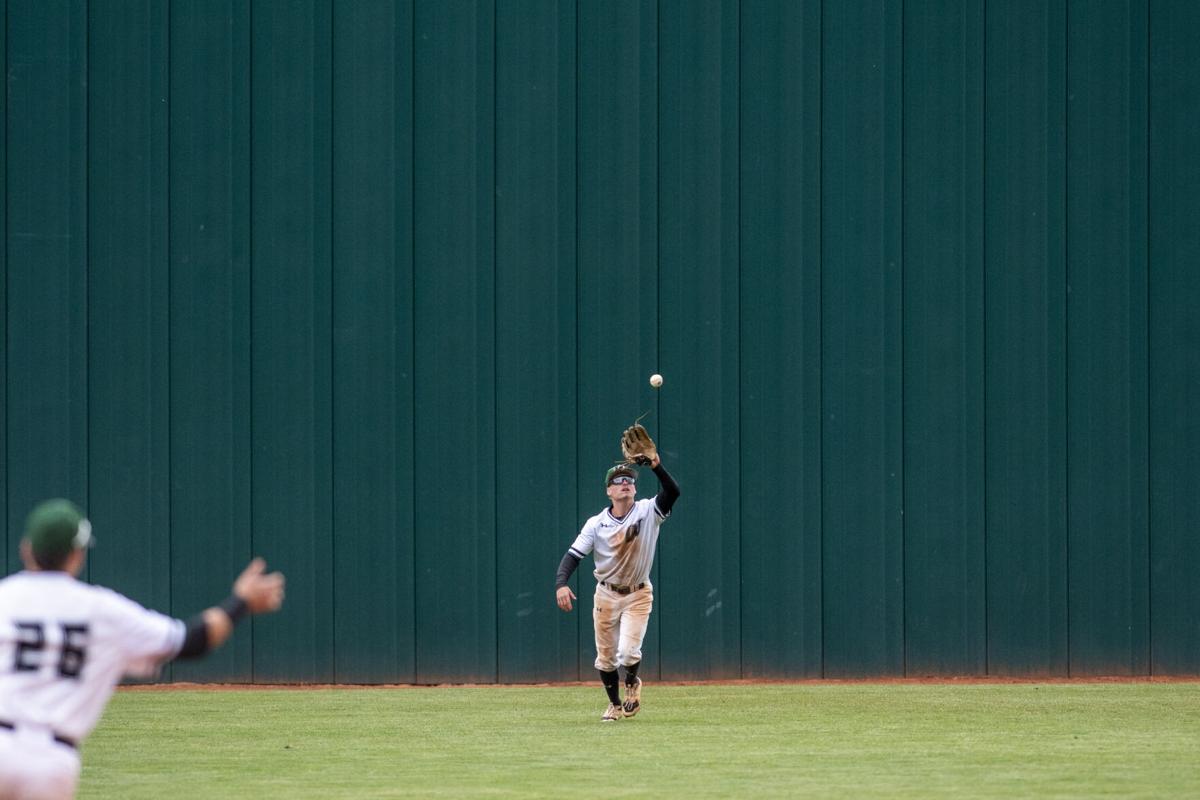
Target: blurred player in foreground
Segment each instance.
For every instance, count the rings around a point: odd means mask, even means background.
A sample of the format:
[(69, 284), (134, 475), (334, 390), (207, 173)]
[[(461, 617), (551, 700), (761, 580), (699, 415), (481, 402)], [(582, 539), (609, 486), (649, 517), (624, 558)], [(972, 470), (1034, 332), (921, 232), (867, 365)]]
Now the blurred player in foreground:
[(91, 524), (72, 503), (61, 499), (42, 502), (30, 514), (20, 549), (25, 570), (0, 581), (0, 800), (68, 800), (74, 796), (80, 773), (79, 745), (96, 724), (117, 683), (124, 677), (153, 677), (166, 661), (200, 657), (224, 643), (242, 616), (278, 610), (284, 598), (284, 578), (279, 572), (266, 574), (264, 561), (255, 558), (235, 581), (230, 598), (184, 621), (152, 611), (113, 591), (77, 580), (92, 541)]
[[(567, 583), (583, 557), (594, 552), (596, 586), (593, 613), (597, 657), (595, 663), (609, 700), (601, 721), (612, 722), (635, 715), (640, 710), (642, 682), (637, 673), (641, 662), (641, 649), (653, 603), (653, 589), (650, 578), (660, 526), (666, 520), (681, 490), (662, 464), (655, 445), (641, 425), (636, 423), (623, 434), (622, 447), (628, 462), (608, 469), (604, 482), (611, 505), (587, 521), (565, 554), (556, 574), (556, 601), (561, 610), (569, 612), (576, 597)], [(636, 500), (637, 472), (632, 463), (649, 465), (659, 480), (660, 490), (656, 497)], [(618, 665), (625, 668), (625, 699), (621, 701)]]

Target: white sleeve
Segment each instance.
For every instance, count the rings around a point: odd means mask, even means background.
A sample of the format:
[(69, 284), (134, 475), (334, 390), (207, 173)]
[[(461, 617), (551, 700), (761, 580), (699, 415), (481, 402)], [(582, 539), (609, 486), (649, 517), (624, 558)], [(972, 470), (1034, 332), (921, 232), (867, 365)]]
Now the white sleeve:
[(657, 499), (653, 497), (643, 499), (636, 502), (644, 509), (643, 517), (647, 520), (659, 525), (669, 516), (669, 513), (664, 515), (657, 505)]
[(594, 545), (594, 528), (590, 520), (581, 530), (569, 549), (574, 555), (580, 559), (591, 553)]
[(185, 633), (185, 627), (182, 621), (146, 608), (115, 592), (107, 592), (106, 613), (113, 635), (114, 643), (124, 662), (124, 674), (131, 677), (152, 677), (157, 673), (162, 664), (176, 655), (182, 645)]

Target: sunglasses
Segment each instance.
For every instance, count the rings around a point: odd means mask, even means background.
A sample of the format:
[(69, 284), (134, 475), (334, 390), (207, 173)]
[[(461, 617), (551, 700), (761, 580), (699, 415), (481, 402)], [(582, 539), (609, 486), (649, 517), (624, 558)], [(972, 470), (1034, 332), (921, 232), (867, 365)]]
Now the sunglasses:
[(610, 485), (618, 485), (633, 484), (636, 482), (634, 478), (627, 476), (617, 476), (610, 481)]

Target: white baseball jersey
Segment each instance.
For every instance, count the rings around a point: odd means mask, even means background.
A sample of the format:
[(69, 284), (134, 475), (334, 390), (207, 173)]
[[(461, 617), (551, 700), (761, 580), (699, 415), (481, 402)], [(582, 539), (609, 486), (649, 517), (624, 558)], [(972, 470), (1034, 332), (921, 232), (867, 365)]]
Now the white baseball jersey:
[(654, 498), (645, 498), (635, 502), (624, 518), (619, 519), (613, 516), (611, 506), (587, 521), (569, 549), (579, 559), (594, 551), (595, 575), (597, 581), (629, 586), (648, 583), (661, 524), (666, 518), (658, 508)]
[(153, 677), (163, 662), (177, 655), (186, 633), (183, 622), (150, 610), (113, 591), (81, 582), (62, 571), (25, 571), (0, 580), (0, 719), (19, 728), (23, 725), (42, 727), (78, 742), (92, 730), (121, 677)]

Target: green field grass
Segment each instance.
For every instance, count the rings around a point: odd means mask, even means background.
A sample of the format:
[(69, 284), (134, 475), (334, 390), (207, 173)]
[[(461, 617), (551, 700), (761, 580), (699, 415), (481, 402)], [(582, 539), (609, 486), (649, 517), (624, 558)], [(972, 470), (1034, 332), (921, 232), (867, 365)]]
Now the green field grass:
[(291, 690), (119, 692), (84, 749), (80, 798), (217, 798), (550, 797), (594, 798), (834, 797), (1200, 797), (1200, 683), (1009, 684), (1001, 685), (832, 684), (662, 686), (647, 683), (639, 716), (608, 725), (598, 722), (604, 703), (599, 687), (463, 687)]

